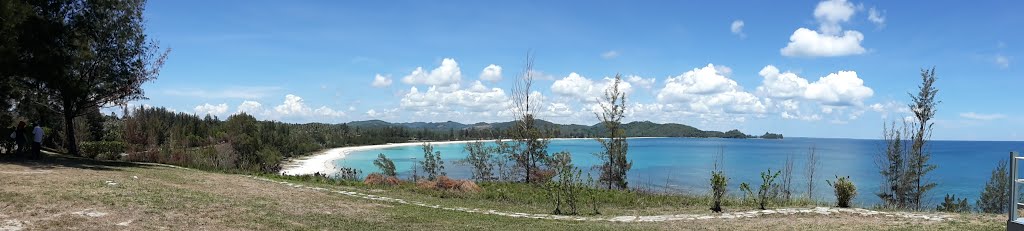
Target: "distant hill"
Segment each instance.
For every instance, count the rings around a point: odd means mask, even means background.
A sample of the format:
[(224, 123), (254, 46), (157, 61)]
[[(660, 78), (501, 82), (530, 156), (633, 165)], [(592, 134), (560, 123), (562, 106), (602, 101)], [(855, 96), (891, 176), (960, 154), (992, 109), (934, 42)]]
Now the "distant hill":
[[(718, 131), (707, 131), (683, 124), (671, 123), (660, 124), (648, 121), (636, 121), (621, 125), (629, 137), (708, 137), (731, 138), (751, 138), (782, 139), (782, 134), (766, 133), (762, 136), (754, 136), (748, 135), (736, 129), (724, 132)], [(481, 122), (472, 124), (464, 124), (452, 121), (442, 122), (420, 122), (394, 123), (378, 120), (368, 120), (366, 121), (355, 121), (347, 123), (348, 126), (366, 128), (397, 127), (402, 127), (413, 130), (424, 130), (438, 132), (470, 130), (489, 130), (502, 131), (510, 129), (515, 125), (515, 121), (490, 123)], [(605, 133), (605, 128), (600, 123), (588, 126), (575, 124), (558, 124), (543, 120), (537, 120), (538, 126), (546, 128), (555, 128), (555, 137), (598, 137)]]

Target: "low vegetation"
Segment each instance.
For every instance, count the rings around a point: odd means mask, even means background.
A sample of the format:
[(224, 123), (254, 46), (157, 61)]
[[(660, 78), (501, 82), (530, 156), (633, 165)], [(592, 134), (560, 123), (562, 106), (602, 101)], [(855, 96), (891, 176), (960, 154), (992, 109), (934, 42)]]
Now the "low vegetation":
[(852, 200), (856, 197), (857, 193), (856, 188), (849, 176), (843, 177), (836, 176), (836, 180), (834, 182), (828, 181), (826, 182), (833, 188), (837, 203), (836, 206), (842, 208), (846, 208), (851, 207), (852, 203), (851, 204)]

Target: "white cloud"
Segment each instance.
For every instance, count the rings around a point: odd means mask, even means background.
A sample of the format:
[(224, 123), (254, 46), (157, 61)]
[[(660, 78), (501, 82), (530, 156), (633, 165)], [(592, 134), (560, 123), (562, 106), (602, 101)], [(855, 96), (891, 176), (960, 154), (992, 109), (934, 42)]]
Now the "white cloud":
[(1010, 59), (1006, 56), (1000, 54), (995, 56), (993, 62), (994, 60), (995, 64), (1002, 68), (1008, 68), (1010, 64)]
[(886, 18), (885, 19), (884, 11), (880, 11), (875, 8), (876, 7), (871, 7), (869, 10), (868, 20), (873, 23), (877, 26), (880, 27), (884, 27)]
[(619, 56), (619, 54), (617, 51), (611, 50), (606, 52), (605, 52), (601, 54), (601, 57), (605, 59), (611, 59)]
[(194, 110), (197, 114), (201, 116), (206, 115), (210, 115), (217, 116), (225, 114), (228, 110), (228, 104), (222, 103), (217, 105), (213, 105), (208, 103), (204, 103), (206, 104), (199, 105), (194, 108)]
[(581, 98), (589, 97), (591, 92), (593, 91), (593, 81), (578, 74), (579, 73), (572, 72), (567, 76), (554, 82), (551, 87), (551, 91), (556, 94)]
[(856, 10), (855, 6), (851, 3), (844, 0), (824, 0), (826, 1), (819, 2), (814, 11), (814, 15), (815, 17), (821, 25), (820, 30), (826, 34), (837, 34), (842, 30), (840, 23), (848, 22), (851, 17), (855, 14)]
[(802, 97), (809, 83), (806, 79), (802, 78), (791, 72), (780, 73), (778, 69), (771, 65), (767, 65), (759, 73), (764, 79), (761, 86), (757, 87), (757, 92), (762, 95), (773, 98), (788, 99)]
[[(572, 72), (567, 76), (554, 82), (551, 87), (551, 92), (564, 97), (571, 97), (580, 101), (595, 102), (602, 98), (605, 92), (614, 82), (614, 78), (607, 77), (602, 80), (595, 81), (580, 75), (578, 73)], [(627, 94), (632, 93), (632, 86), (627, 78), (627, 80), (620, 83), (619, 87), (621, 91)]]
[(657, 101), (684, 108), (689, 111), (700, 113), (706, 115), (710, 114), (729, 113), (733, 114), (764, 113), (766, 108), (759, 98), (743, 90), (734, 80), (727, 78), (724, 73), (729, 69), (709, 64), (705, 67), (693, 69), (675, 77), (670, 77), (665, 80), (665, 86), (657, 93)]
[(337, 111), (330, 108), (326, 106), (321, 106), (321, 107), (315, 110), (314, 111), (315, 114), (326, 117), (341, 117), (346, 115), (343, 111)]
[(373, 81), (371, 85), (378, 88), (390, 86), (391, 85), (393, 81), (391, 80), (390, 76), (385, 76), (380, 74), (376, 74)]
[(444, 58), (441, 63), (440, 66), (428, 72), (421, 67), (418, 67), (407, 76), (403, 77), (402, 81), (407, 84), (414, 85), (450, 86), (457, 86), (461, 80), (461, 71), (456, 60), (449, 58)]
[(277, 106), (273, 109), (279, 114), (285, 116), (289, 116), (294, 115), (301, 116), (309, 114), (311, 109), (306, 105), (301, 97), (290, 94), (285, 96), (283, 104)]
[(745, 22), (741, 20), (734, 20), (731, 24), (731, 25), (730, 29), (732, 33), (740, 36), (741, 37), (745, 37), (745, 35), (742, 30), (745, 24)]
[(634, 75), (630, 75), (623, 78), (625, 81), (642, 88), (649, 89), (653, 86), (657, 79), (653, 78), (644, 78), (640, 76)]
[(500, 81), (502, 78), (502, 67), (494, 64), (490, 64), (490, 65), (484, 68), (479, 77), (482, 80), (494, 82)]
[(256, 101), (252, 101), (246, 100), (241, 103), (238, 107), (238, 111), (236, 112), (243, 112), (252, 115), (258, 114), (265, 113), (264, 108), (263, 110), (262, 104)]
[(808, 84), (804, 97), (811, 100), (816, 100), (826, 105), (837, 106), (857, 106), (862, 105), (863, 100), (873, 95), (873, 90), (863, 85), (863, 80), (858, 77), (856, 71), (838, 71), (840, 72), (830, 74), (812, 83)]
[(707, 95), (721, 93), (731, 91), (737, 91), (739, 87), (737, 83), (731, 79), (727, 78), (723, 72), (727, 68), (717, 67), (713, 64), (709, 64), (703, 68), (696, 68), (681, 75), (665, 79), (665, 87), (658, 93), (657, 98), (663, 101), (685, 101), (692, 98), (695, 95)]
[(865, 36), (857, 31), (845, 31), (842, 36), (835, 35), (821, 34), (813, 30), (803, 28), (799, 28), (791, 36), (788, 45), (780, 50), (781, 54), (785, 56), (796, 56), (813, 57), (817, 56), (824, 57), (829, 57), (862, 54), (867, 50), (860, 45)]
[(841, 24), (849, 21), (852, 16), (856, 13), (857, 9), (853, 4), (844, 0), (826, 0), (819, 3), (815, 9), (814, 15), (819, 24), (818, 31), (805, 28), (797, 28), (790, 37), (790, 41), (785, 48), (780, 49), (780, 53), (785, 56), (824, 57), (829, 57), (862, 54), (867, 50), (860, 45), (864, 38), (863, 34), (858, 31), (852, 30), (843, 31)]
[(968, 112), (964, 113), (961, 113), (960, 116), (967, 119), (978, 120), (993, 120), (1002, 119), (1006, 117), (1006, 115), (1002, 114), (983, 114), (972, 112)]
[(400, 102), (400, 107), (410, 111), (460, 111), (477, 112), (502, 110), (506, 109), (509, 101), (507, 96), (503, 90), (499, 88), (488, 88), (479, 81), (476, 81), (470, 89), (457, 90), (448, 92), (435, 87), (431, 87), (426, 91), (421, 92), (418, 88), (412, 87), (403, 97)]

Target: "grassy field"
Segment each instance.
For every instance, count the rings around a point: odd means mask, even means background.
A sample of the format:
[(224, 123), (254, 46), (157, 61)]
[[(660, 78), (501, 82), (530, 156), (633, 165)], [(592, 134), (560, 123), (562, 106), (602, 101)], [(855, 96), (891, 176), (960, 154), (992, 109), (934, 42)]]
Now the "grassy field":
[[(578, 222), (529, 219), (477, 214), (366, 200), (327, 192), (295, 188), (280, 184), (257, 180), (241, 175), (208, 172), (157, 165), (95, 161), (51, 155), (42, 161), (0, 160), (0, 230), (238, 230), (766, 230), (1003, 230), (1004, 216), (962, 214), (953, 221), (933, 222), (880, 217), (863, 217), (848, 214), (828, 215), (783, 215), (731, 220), (711, 220), (644, 223)], [(503, 211), (540, 213), (549, 212), (540, 196), (514, 184), (484, 185), (485, 193), (470, 195), (453, 195), (421, 192), (411, 188), (379, 188), (293, 180), (307, 185), (364, 192), (443, 205), (499, 209)], [(643, 203), (610, 199), (601, 209), (603, 214), (646, 214), (707, 213), (702, 198), (648, 196)], [(741, 202), (735, 210), (745, 210)]]

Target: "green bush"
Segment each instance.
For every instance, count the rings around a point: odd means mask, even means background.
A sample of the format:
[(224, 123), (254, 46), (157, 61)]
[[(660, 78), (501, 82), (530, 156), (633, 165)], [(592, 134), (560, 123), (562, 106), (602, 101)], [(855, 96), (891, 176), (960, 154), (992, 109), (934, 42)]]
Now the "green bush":
[(936, 210), (944, 212), (952, 212), (963, 213), (970, 212), (971, 210), (970, 206), (966, 198), (962, 198), (959, 200), (957, 200), (956, 196), (947, 194), (944, 198), (944, 202), (937, 206)]
[(81, 152), (84, 157), (91, 158), (96, 158), (103, 153), (105, 158), (110, 158), (110, 156), (119, 156), (120, 154), (125, 152), (127, 146), (125, 142), (115, 141), (96, 141), (92, 142), (81, 142)]
[(851, 206), (851, 202), (856, 195), (857, 194), (855, 185), (850, 180), (849, 176), (844, 177), (840, 177), (836, 176), (836, 181), (832, 182), (827, 180), (826, 181), (830, 186), (834, 187), (837, 202), (837, 206), (843, 208), (847, 208)]
[(723, 196), (726, 194), (727, 180), (725, 176), (723, 171), (713, 171), (712, 176), (710, 181), (712, 188), (713, 204), (711, 210), (714, 212), (722, 212), (721, 204)]
[(373, 162), (381, 171), (384, 175), (389, 177), (393, 177), (397, 176), (396, 167), (392, 160), (388, 158), (382, 153), (380, 153), (377, 159), (376, 158)]
[[(768, 201), (772, 195), (770, 193), (775, 186), (774, 180), (780, 175), (781, 171), (777, 171), (773, 173), (769, 168), (767, 172), (761, 172), (762, 184), (760, 186), (755, 198), (761, 210), (765, 210)], [(753, 192), (747, 183), (741, 183), (740, 187), (741, 191), (745, 191), (747, 196), (753, 196)]]

